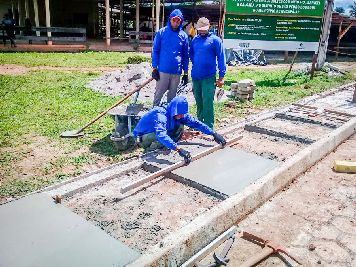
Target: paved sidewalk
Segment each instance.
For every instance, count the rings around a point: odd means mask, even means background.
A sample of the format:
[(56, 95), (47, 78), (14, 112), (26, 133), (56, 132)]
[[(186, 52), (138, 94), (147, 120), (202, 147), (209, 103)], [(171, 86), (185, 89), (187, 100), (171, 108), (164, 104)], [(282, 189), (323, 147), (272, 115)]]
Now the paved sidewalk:
[[(335, 267), (356, 266), (356, 174), (335, 173), (332, 168), (335, 160), (356, 160), (356, 134), (343, 143), (334, 151), (298, 178), (287, 188), (246, 218), (238, 225), (243, 230), (273, 241), (284, 247), (305, 266), (331, 266)], [(260, 251), (261, 247), (237, 237), (234, 245), (229, 254), (230, 261), (228, 266), (238, 266), (246, 259)], [(262, 262), (257, 266), (300, 266), (288, 258), (274, 256)], [(212, 254), (204, 259), (204, 264), (212, 260)], [(221, 251), (222, 246), (216, 250)]]

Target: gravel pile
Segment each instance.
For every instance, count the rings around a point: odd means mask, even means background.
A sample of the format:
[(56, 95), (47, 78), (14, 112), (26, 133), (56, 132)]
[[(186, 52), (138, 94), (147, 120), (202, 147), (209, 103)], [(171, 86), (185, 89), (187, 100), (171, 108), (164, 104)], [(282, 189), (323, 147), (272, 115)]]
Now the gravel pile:
[[(137, 86), (143, 83), (151, 77), (151, 66), (149, 62), (145, 62), (138, 64), (131, 64), (127, 65), (123, 68), (115, 71), (105, 73), (97, 79), (89, 83), (88, 87), (94, 90), (110, 96), (122, 96), (133, 90)], [(153, 102), (153, 98), (155, 90), (156, 83), (157, 82), (153, 80), (141, 90), (139, 96), (138, 101), (143, 102)], [(182, 94), (187, 96), (189, 103), (191, 104), (195, 103), (194, 97), (192, 91), (192, 86), (190, 82), (182, 93)], [(166, 101), (165, 95), (163, 100)]]

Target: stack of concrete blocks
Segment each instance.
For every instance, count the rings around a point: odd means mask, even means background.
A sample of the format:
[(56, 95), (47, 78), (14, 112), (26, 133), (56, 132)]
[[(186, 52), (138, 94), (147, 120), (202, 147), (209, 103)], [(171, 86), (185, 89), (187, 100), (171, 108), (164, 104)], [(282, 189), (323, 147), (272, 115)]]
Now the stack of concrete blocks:
[(254, 96), (254, 92), (256, 87), (255, 82), (255, 81), (250, 79), (247, 79), (239, 81), (236, 83), (232, 83), (231, 86), (231, 95), (236, 98), (238, 98), (244, 100), (253, 100)]

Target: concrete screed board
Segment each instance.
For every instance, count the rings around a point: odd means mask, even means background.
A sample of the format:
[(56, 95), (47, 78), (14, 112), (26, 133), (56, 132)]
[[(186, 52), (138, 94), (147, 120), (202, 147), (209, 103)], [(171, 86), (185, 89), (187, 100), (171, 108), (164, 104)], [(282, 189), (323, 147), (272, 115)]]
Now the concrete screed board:
[(196, 182), (202, 185), (213, 189), (228, 196), (235, 194), (241, 191), (250, 184), (265, 175), (279, 165), (279, 162), (261, 157), (254, 154), (227, 147), (206, 156), (198, 160), (193, 162), (187, 166), (178, 169), (172, 172), (175, 174), (186, 179)]
[(99, 228), (93, 225), (68, 209), (59, 204), (55, 204), (52, 198), (43, 193), (28, 196), (20, 199), (0, 206), (0, 267), (34, 266), (38, 267), (73, 266), (100, 267), (109, 266), (123, 266), (133, 261), (138, 258), (140, 254), (107, 234)]

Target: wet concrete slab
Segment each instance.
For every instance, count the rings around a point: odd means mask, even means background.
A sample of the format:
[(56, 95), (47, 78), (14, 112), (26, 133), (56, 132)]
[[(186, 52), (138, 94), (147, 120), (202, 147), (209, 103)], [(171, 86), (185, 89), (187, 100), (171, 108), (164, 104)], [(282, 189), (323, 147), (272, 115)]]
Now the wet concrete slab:
[(129, 263), (138, 258), (140, 254), (107, 234), (103, 231), (61, 205), (53, 202), (52, 198), (45, 194), (41, 193), (32, 195), (0, 206), (0, 266), (37, 266), (35, 267), (48, 266), (124, 266)]
[(244, 151), (227, 147), (191, 163), (187, 166), (178, 169), (172, 172), (174, 174), (207, 187), (211, 188), (228, 196), (233, 195), (241, 191), (246, 187), (278, 166), (279, 162), (261, 157)]

